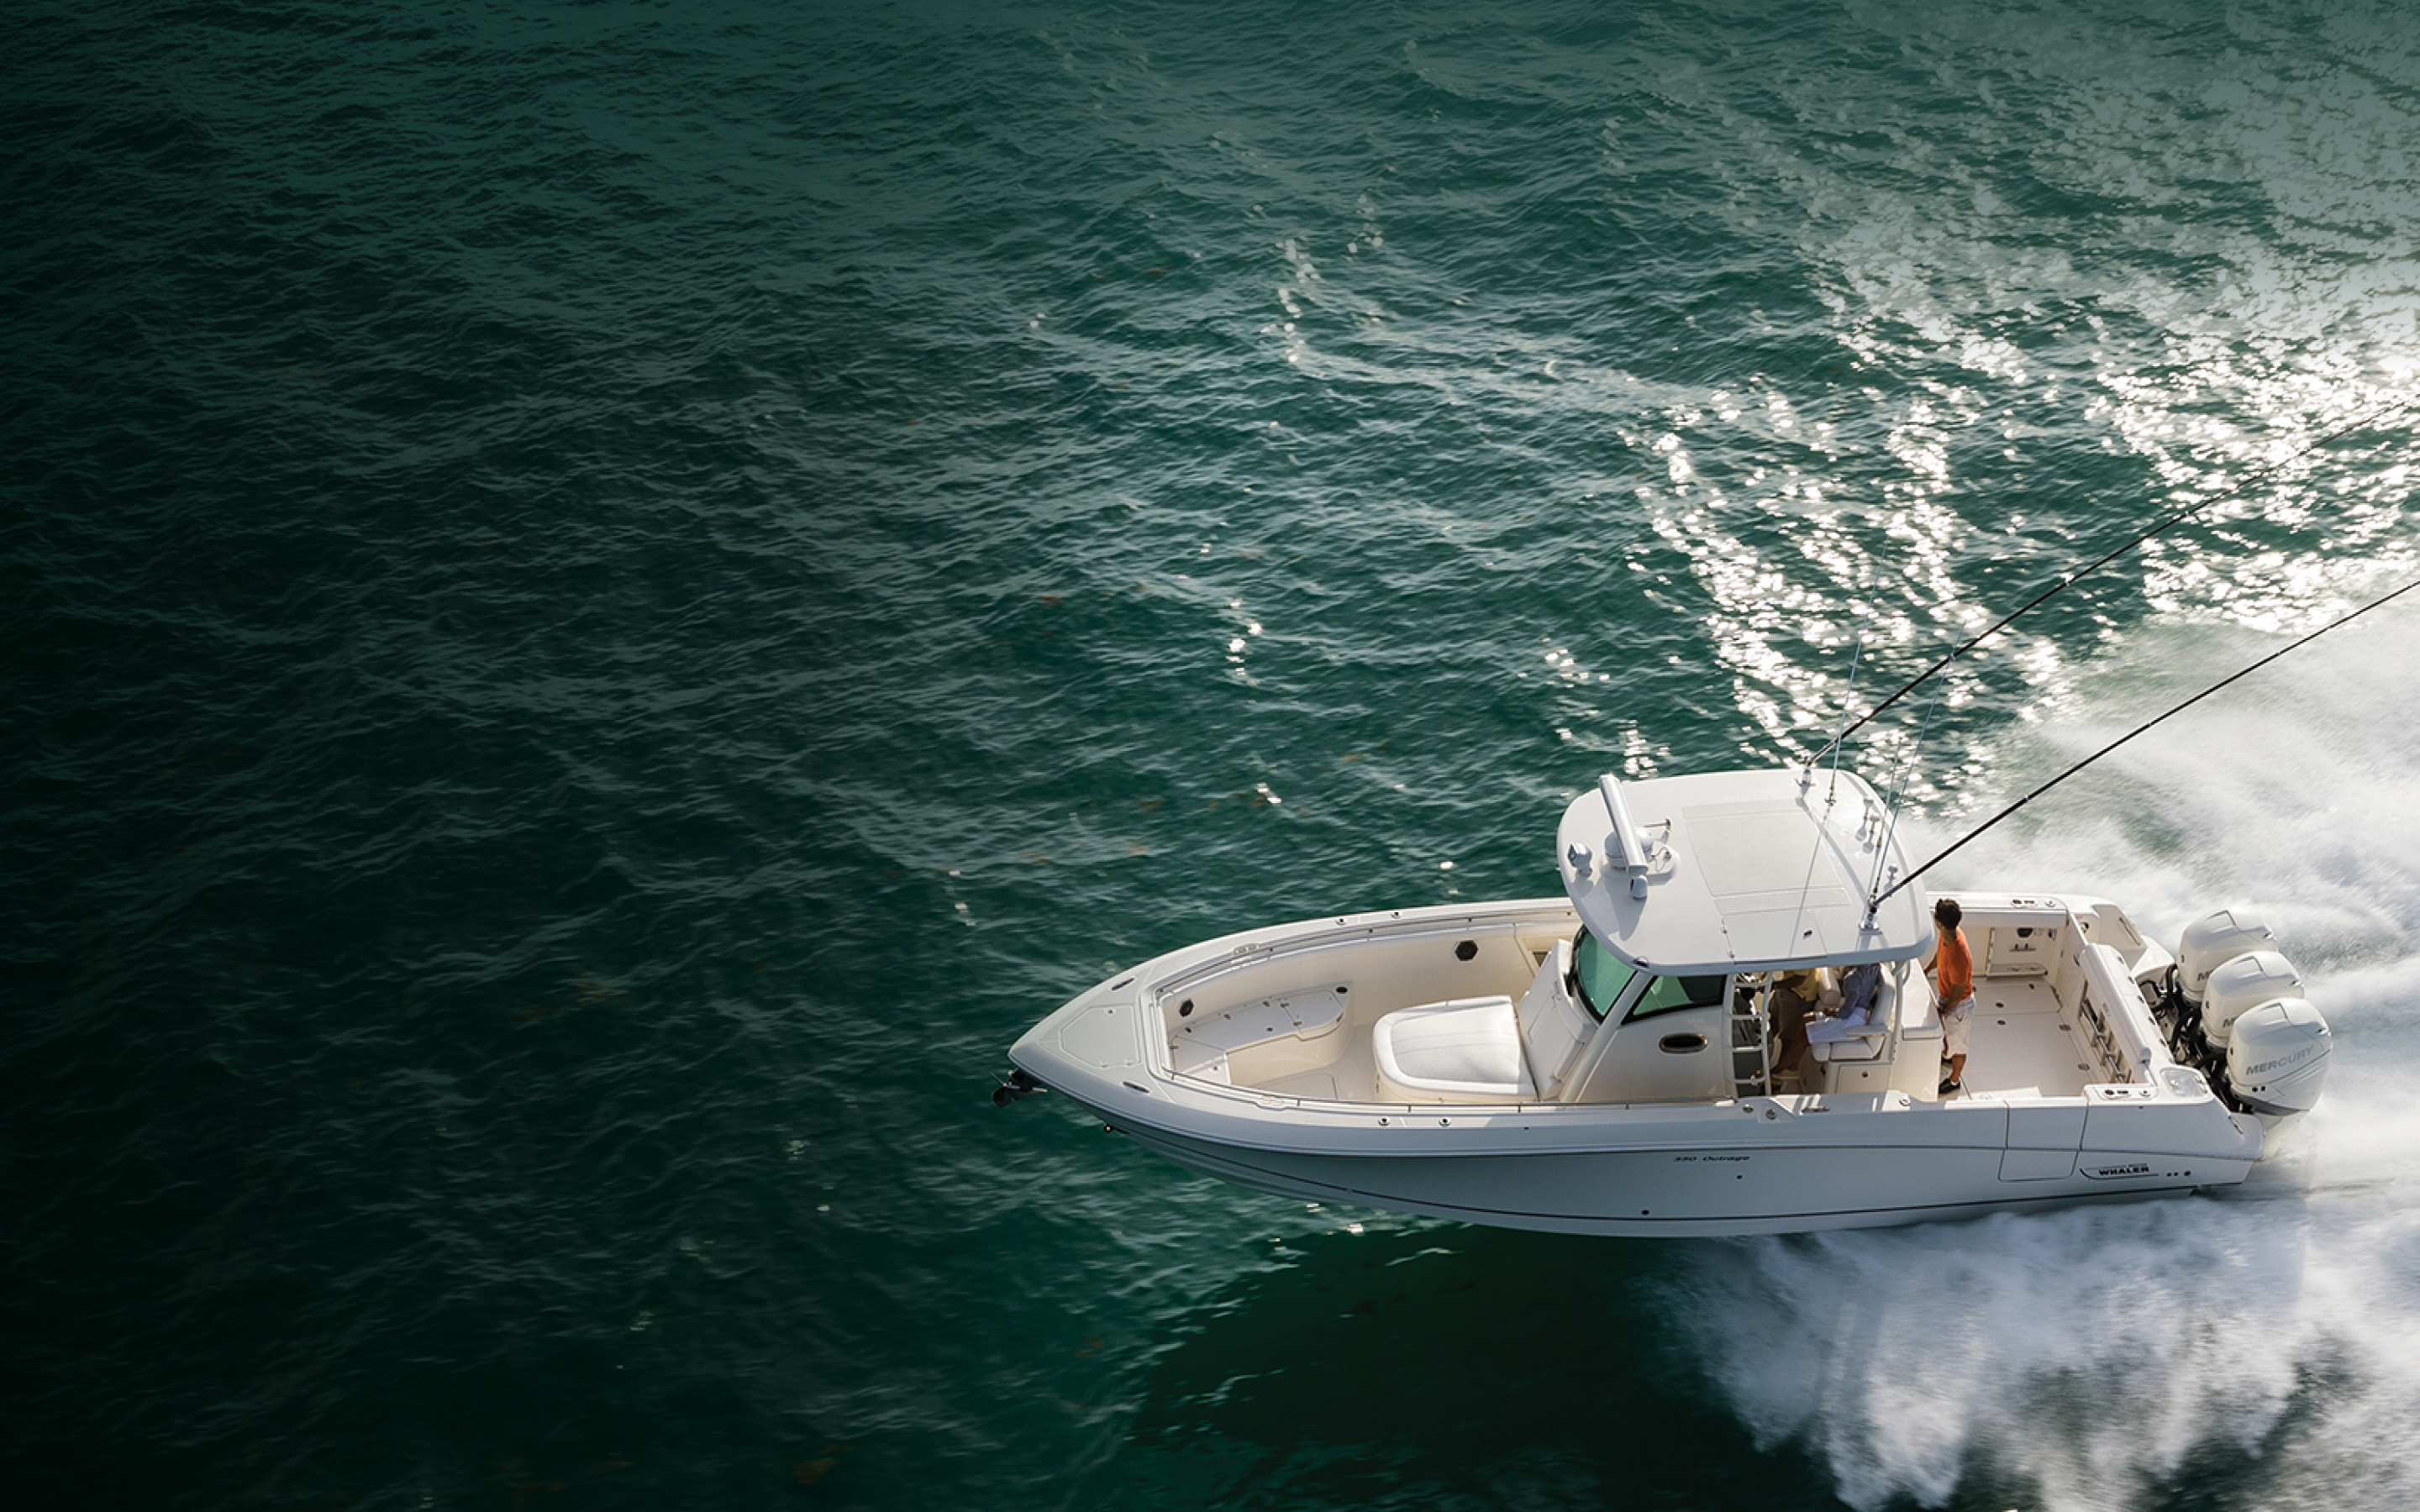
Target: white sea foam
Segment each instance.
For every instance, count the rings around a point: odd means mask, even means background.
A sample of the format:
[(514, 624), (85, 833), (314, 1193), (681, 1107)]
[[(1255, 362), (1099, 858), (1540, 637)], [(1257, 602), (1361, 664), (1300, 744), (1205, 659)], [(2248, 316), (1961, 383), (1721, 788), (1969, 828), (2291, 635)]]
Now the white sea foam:
[[(2221, 1197), (1719, 1245), (1681, 1307), (1710, 1374), (1761, 1442), (1806, 1443), (1853, 1506), (1947, 1503), (1962, 1486), (2029, 1485), (2025, 1505), (2102, 1509), (2154, 1504), (2171, 1478), (2239, 1475), (2245, 1504), (2340, 1508), (2420, 1505), (2420, 1106), (2406, 1088), (2420, 1064), (2420, 693), (2400, 670), (2420, 609), (2409, 599), (2319, 641), (2125, 748), (1960, 853), (1929, 880), (1945, 886), (2106, 893), (2164, 941), (2212, 905), (2257, 905), (2338, 1033), (2330, 1088), (2319, 1110), (2242, 1191)], [(1884, 534), (1824, 536), (1795, 524), (1797, 486), (1771, 491), (1768, 520), (1737, 518), (1754, 487), (1640, 488), (1716, 608), (1706, 621), (1739, 708), (1773, 748), (1804, 751), (1833, 727), (1847, 689), (1809, 649), (1864, 633), (1871, 677), (2005, 609), (1976, 596), (2024, 573), (1978, 541), (2005, 523), (1959, 501), (2024, 497), (2040, 426), (2075, 411), (2175, 486), (2211, 487), (2406, 391), (2412, 325), (2403, 249), (2350, 266), (2320, 243), (2383, 196), (2374, 164), (2403, 161), (2409, 131), (2338, 92), (2308, 131), (2276, 132), (2278, 83), (2250, 53), (2154, 88), (2147, 57), (2115, 55), (2084, 13), (2003, 24), (1980, 9), (1944, 25), (2046, 76), (2066, 152), (2052, 179), (2124, 193), (2176, 177), (2151, 161), (2181, 151), (2312, 217), (2313, 238), (2254, 248), (2218, 228), (2191, 250), (2231, 270), (2212, 291), (2146, 243), (2118, 284), (2050, 253), (1979, 179), (1971, 197), (1946, 192), (1991, 153), (1938, 153), (1931, 131), (1892, 138), (1898, 177), (1836, 165), (1744, 113), (1730, 120), (1766, 195), (1802, 205), (1809, 264), (1825, 270), (1843, 347), (1932, 376), (1923, 394), (1877, 388), (1862, 423), (1836, 406), (1856, 445), (1824, 475), (1836, 501), (1891, 519)], [(1986, 654), (2020, 674), (1979, 702), (1963, 666), (1931, 733), (1907, 848), (1927, 857), (2005, 803), (2154, 714), (2412, 574), (2409, 440), (2393, 434), (2288, 470), (2204, 527), (2164, 539), (2128, 563), (2159, 618), (2091, 645), (2032, 640), (2026, 624)], [(1990, 423), (2009, 437), (2006, 452), (1960, 454), (1991, 472), (1957, 478), (1943, 440)], [(2030, 362), (2009, 338), (2041, 334), (2044, 306), (2078, 322), (2063, 359)], [(1873, 779), (1906, 749), (1921, 706), (1862, 741)], [(1757, 460), (1778, 475), (1796, 439), (1775, 434)], [(2226, 110), (2221, 132), (2170, 97)], [(2358, 47), (2408, 67), (2409, 45)], [(2211, 394), (2231, 401), (2226, 424), (2202, 414)], [(1796, 548), (1755, 544), (1779, 529)]]
[[(1683, 1307), (1711, 1375), (1763, 1443), (1800, 1439), (1829, 1466), (1844, 1501), (1864, 1509), (1903, 1497), (1938, 1506), (1969, 1476), (2030, 1483), (2046, 1509), (2144, 1506), (2177, 1473), (2241, 1475), (2247, 1504), (2341, 1508), (2420, 1505), (2420, 1106), (2408, 1089), (2420, 1060), (2413, 1000), (2420, 962), (2420, 748), (2410, 740), (2420, 705), (2395, 653), (2420, 626), (2417, 607), (2323, 640), (2110, 757), (1957, 856), (1944, 875), (1953, 885), (2085, 887), (2116, 897), (2164, 939), (2204, 907), (2243, 902), (2264, 910), (2339, 1036), (2327, 1096), (2277, 1157), (2228, 1196), (1722, 1245)], [(2231, 628), (2168, 624), (2137, 631), (2044, 726), (2012, 726), (1992, 784), (2011, 796), (2275, 641)], [(1949, 820), (1917, 824), (1910, 851), (1921, 857), (1968, 826)]]

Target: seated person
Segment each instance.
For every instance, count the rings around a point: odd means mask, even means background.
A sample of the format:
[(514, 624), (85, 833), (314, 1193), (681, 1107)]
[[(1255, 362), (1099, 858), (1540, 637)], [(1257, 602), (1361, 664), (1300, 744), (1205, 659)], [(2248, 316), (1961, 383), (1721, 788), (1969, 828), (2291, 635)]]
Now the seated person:
[(1795, 1072), (1810, 1043), (1838, 1042), (1867, 1026), (1877, 998), (1880, 982), (1879, 964), (1869, 963), (1851, 968), (1842, 980), (1842, 1000), (1837, 1011), (1803, 1015), (1783, 1036), (1781, 1056), (1773, 1067), (1776, 1075)]
[(1786, 1043), (1802, 1033), (1807, 1016), (1819, 1001), (1822, 991), (1822, 979), (1819, 969), (1807, 968), (1774, 974), (1768, 1006), (1768, 1017), (1776, 1035)]

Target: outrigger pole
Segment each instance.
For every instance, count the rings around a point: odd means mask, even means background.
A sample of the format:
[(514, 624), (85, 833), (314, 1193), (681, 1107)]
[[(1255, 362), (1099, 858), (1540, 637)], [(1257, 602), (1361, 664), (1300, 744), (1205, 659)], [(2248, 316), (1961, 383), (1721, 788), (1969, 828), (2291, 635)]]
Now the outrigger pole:
[(1867, 917), (1871, 918), (1879, 903), (1905, 887), (1941, 861), (2053, 787), (2143, 733), (2304, 645), (2420, 587), (2420, 579), (2415, 579), (2304, 636), (2147, 721), (2050, 779), (1919, 866), (1887, 889), (1870, 896)]
[(1808, 759), (1809, 769), (1821, 765), (1823, 756), (1957, 658), (2076, 581), (2136, 547), (2216, 504), (2238, 496), (2254, 484), (2335, 440), (2372, 425), (2398, 412), (2412, 409), (2418, 401), (2406, 397), (2384, 406), (2315, 438), (2298, 451), (2255, 470), (2232, 486), (2184, 508), (2150, 529), (2115, 548), (2084, 567), (2060, 577), (2055, 582), (1986, 629), (1962, 642), (1854, 723), (1847, 725), (1834, 740)]

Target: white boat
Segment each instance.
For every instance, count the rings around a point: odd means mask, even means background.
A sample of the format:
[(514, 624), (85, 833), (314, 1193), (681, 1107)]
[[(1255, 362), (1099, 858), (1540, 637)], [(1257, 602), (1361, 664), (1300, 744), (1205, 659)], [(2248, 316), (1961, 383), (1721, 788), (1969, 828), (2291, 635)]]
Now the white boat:
[[(1956, 892), (1975, 964), (1977, 1001), (1962, 1088), (1943, 1096), (1942, 1027), (1924, 966), (1934, 946), (1928, 896), (1913, 885), (1885, 807), (1868, 784), (1849, 774), (1769, 769), (1599, 783), (1568, 806), (1556, 842), (1564, 897), (1341, 916), (1233, 933), (1157, 957), (1082, 993), (1019, 1039), (1002, 1102), (1048, 1088), (1180, 1164), (1270, 1193), (1516, 1227), (1618, 1235), (1711, 1235), (1882, 1226), (2237, 1184), (2319, 1095), (2330, 1047), (2329, 1031), (2266, 930), (2241, 910), (2217, 912), (2191, 926), (2172, 956), (2112, 902), (2084, 894)], [(1834, 1004), (1849, 971), (1870, 962), (1880, 976), (1865, 1023), (1833, 1027), (1789, 1077), (1775, 1072), (1774, 992), (1784, 972)]]

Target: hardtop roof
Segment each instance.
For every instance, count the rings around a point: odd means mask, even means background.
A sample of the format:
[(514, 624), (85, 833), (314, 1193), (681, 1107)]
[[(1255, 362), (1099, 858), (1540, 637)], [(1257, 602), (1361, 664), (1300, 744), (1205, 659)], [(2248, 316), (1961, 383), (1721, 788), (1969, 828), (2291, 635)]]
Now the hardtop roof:
[[(1557, 861), (1567, 893), (1591, 933), (1623, 960), (1664, 975), (1695, 975), (1783, 966), (1891, 961), (1918, 956), (1931, 939), (1928, 897), (1918, 885), (1886, 898), (1869, 924), (1865, 902), (1875, 882), (1885, 887), (1908, 867), (1871, 786), (1851, 773), (1803, 773), (1766, 768), (1622, 781), (1607, 778), (1568, 806), (1558, 832)], [(1613, 831), (1616, 808), (1626, 809), (1641, 842), (1625, 854)]]

